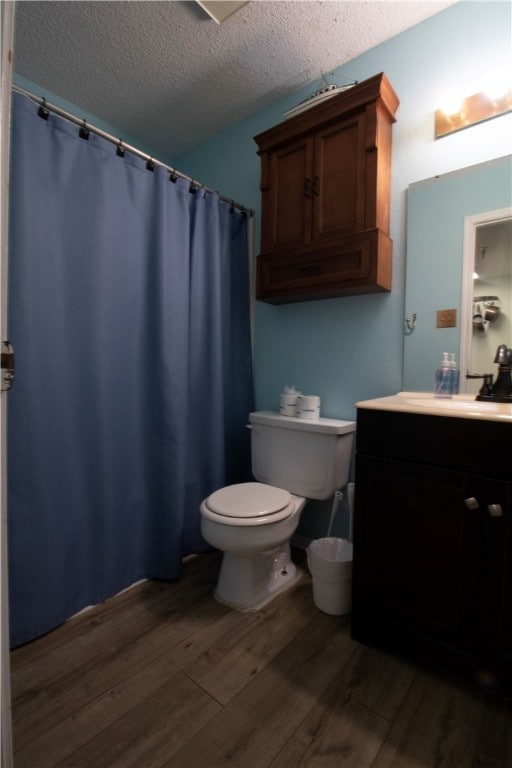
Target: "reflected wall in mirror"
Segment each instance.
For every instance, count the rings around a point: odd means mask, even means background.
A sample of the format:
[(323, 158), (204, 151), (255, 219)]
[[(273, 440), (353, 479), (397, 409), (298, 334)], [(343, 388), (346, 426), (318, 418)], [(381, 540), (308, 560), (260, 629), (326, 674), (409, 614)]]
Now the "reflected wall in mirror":
[[(416, 314), (416, 325), (411, 332), (404, 323), (403, 389), (413, 391), (434, 391), (434, 374), (444, 351), (454, 353), (461, 366), (465, 364), (460, 359), (463, 336), (461, 329), (472, 333), (472, 300), (464, 318), (467, 301), (463, 308), (465, 227), (468, 217), (476, 217), (512, 206), (512, 155), (504, 157), (417, 182), (409, 186), (407, 202), (407, 246), (405, 318)], [(457, 309), (457, 327), (436, 328), (437, 310)], [(495, 372), (494, 351), (484, 371)], [(461, 390), (466, 384), (464, 377), (465, 369), (461, 367)], [(473, 299), (472, 268), (471, 271), (471, 289), (469, 293)]]
[[(461, 333), (461, 366), (463, 374), (468, 371), (471, 375), (491, 373), (495, 376), (496, 368), (493, 362), (498, 345), (503, 343), (512, 348), (512, 207), (465, 218), (463, 287)], [(464, 392), (477, 394), (482, 384), (482, 379), (464, 378)]]

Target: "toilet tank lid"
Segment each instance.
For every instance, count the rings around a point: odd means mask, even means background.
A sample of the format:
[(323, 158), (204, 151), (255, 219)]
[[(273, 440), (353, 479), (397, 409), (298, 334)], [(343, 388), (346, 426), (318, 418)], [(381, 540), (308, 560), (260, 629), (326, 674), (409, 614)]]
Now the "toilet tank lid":
[(295, 417), (283, 416), (276, 412), (272, 411), (257, 411), (249, 414), (249, 420), (251, 424), (260, 424), (273, 426), (283, 428), (307, 431), (311, 431), (319, 433), (344, 434), (355, 432), (356, 426), (356, 422), (335, 419), (321, 418), (314, 420), (303, 419)]

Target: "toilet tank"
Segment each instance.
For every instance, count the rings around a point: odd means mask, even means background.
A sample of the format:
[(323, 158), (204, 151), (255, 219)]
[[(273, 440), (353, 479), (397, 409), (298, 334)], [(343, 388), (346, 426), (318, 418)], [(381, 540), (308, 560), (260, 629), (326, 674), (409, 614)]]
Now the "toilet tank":
[(348, 480), (356, 422), (322, 418), (313, 421), (294, 417), (287, 417), (271, 411), (252, 412), (249, 417), (251, 431), (252, 471), (256, 481), (283, 488), (296, 495), (312, 499), (325, 499), (346, 485)]

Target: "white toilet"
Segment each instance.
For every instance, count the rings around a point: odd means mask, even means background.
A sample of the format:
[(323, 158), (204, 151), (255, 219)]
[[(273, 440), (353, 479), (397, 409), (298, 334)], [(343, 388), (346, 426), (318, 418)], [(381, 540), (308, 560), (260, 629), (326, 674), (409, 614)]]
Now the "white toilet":
[(201, 532), (206, 541), (224, 553), (215, 595), (220, 602), (242, 611), (258, 610), (300, 578), (300, 573), (290, 558), (290, 540), (298, 525), (302, 509), (308, 499), (326, 499), (347, 484), (356, 422), (322, 418), (311, 420), (282, 416), (273, 412), (252, 412), (249, 417), (251, 432), (252, 472), (257, 481), (228, 486), (213, 493), (201, 503)]

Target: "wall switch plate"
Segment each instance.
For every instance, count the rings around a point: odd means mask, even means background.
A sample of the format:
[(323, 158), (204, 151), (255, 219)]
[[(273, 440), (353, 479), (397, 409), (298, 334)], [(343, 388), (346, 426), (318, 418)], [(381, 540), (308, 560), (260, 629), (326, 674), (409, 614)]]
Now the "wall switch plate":
[(437, 316), (437, 323), (436, 327), (438, 328), (457, 327), (457, 311), (454, 307), (454, 309), (450, 309), (438, 310), (436, 314)]

